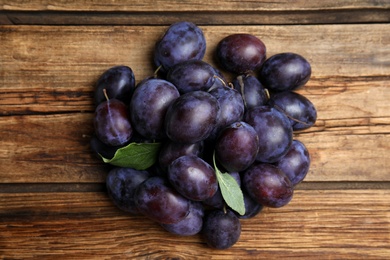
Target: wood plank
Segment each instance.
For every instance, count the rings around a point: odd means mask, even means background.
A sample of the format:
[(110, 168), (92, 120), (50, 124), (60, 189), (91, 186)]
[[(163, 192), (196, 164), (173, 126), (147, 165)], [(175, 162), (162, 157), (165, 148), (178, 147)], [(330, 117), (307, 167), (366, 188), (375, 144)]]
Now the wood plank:
[[(165, 27), (92, 27), (2, 26), (0, 33), (0, 38), (4, 45), (0, 52), (2, 67), (0, 74), (0, 114), (9, 116), (0, 119), (1, 143), (0, 183), (77, 182), (103, 182), (106, 171), (88, 151), (88, 137), (92, 131), (91, 123), (93, 107), (92, 100), (93, 83), (104, 70), (113, 65), (128, 64), (134, 69), (138, 81), (153, 72), (153, 67), (149, 59), (144, 59), (151, 53), (154, 43)], [(203, 27), (209, 44), (206, 60), (212, 63), (212, 53), (219, 39), (233, 31), (253, 33), (264, 39), (268, 47), (269, 55), (287, 50), (296, 52), (308, 57), (313, 67), (313, 75), (306, 88), (299, 90), (317, 105), (318, 120), (314, 128), (295, 135), (308, 146), (313, 158), (312, 168), (307, 178), (308, 182), (345, 181), (390, 181), (389, 162), (390, 150), (388, 144), (390, 118), (388, 101), (390, 97), (389, 87), (390, 69), (388, 63), (390, 38), (388, 33), (389, 25), (364, 25), (324, 26), (245, 26), (231, 27), (219, 26)], [(298, 42), (295, 35), (301, 35), (302, 40)]]
[[(2, 69), (0, 73), (0, 114), (18, 114), (31, 112), (89, 111), (93, 110), (91, 100), (94, 83), (102, 72), (112, 66), (122, 64), (132, 67), (138, 81), (152, 74), (155, 69), (151, 61), (154, 44), (166, 27), (153, 26), (125, 27), (120, 26), (108, 27), (90, 27), (2, 26), (0, 30), (0, 39), (4, 46), (0, 51)], [(327, 113), (325, 119), (336, 118), (340, 110), (344, 119), (346, 110), (355, 117), (365, 117), (369, 116), (388, 117), (387, 101), (390, 93), (386, 90), (389, 85), (390, 69), (388, 65), (390, 61), (389, 36), (390, 25), (386, 24), (351, 25), (277, 26), (203, 26), (208, 45), (205, 60), (215, 65), (212, 58), (218, 41), (228, 34), (235, 32), (251, 33), (262, 39), (268, 47), (268, 56), (276, 53), (288, 51), (299, 53), (309, 60), (313, 69), (312, 77), (305, 91), (316, 104), (322, 113)], [(370, 97), (379, 99), (375, 102), (368, 102)], [(341, 97), (344, 102), (338, 102)]]
[(155, 223), (140, 216), (129, 216), (116, 209), (103, 193), (43, 193), (1, 194), (0, 199), (0, 250), (2, 257), (24, 259), (33, 257), (46, 258), (61, 257), (61, 259), (88, 258), (135, 258), (170, 259), (174, 258), (209, 259), (224, 259), (228, 258), (253, 259), (293, 258), (316, 259), (320, 256), (324, 256), (328, 259), (387, 259), (390, 255), (390, 219), (389, 212), (390, 190), (335, 190), (327, 191), (297, 191), (289, 205), (278, 209), (265, 208), (261, 214), (252, 219), (242, 221), (242, 232), (239, 242), (227, 250), (210, 250), (199, 235), (188, 237), (177, 237), (166, 232)]
[(168, 25), (178, 21), (189, 20), (200, 25), (213, 25), (217, 24), (232, 25), (273, 25), (277, 24), (281, 25), (302, 24), (335, 24), (358, 23), (385, 23), (390, 21), (390, 9), (381, 9), (363, 8), (361, 9), (340, 9), (318, 10), (292, 10), (288, 11), (270, 10), (262, 10), (258, 11), (254, 10), (246, 11), (227, 10), (214, 11), (186, 11), (182, 12), (176, 11), (152, 12), (145, 11), (139, 12), (130, 11), (112, 12), (97, 11), (92, 12), (82, 11), (0, 11), (0, 24), (29, 25)]
[[(88, 113), (75, 114), (39, 115), (3, 117), (0, 123), (0, 169), (0, 183), (103, 183), (109, 167), (93, 156), (89, 146), (89, 142), (92, 131), (92, 114)], [(295, 138), (302, 141), (308, 148), (312, 158), (311, 168), (305, 180), (307, 182), (356, 181), (390, 181), (390, 163), (389, 124), (383, 125), (351, 126), (342, 127), (338, 126), (296, 134)]]
[[(271, 1), (250, 0), (246, 1), (226, 0), (210, 2), (195, 0), (139, 1), (103, 1), (0, 0), (0, 153), (0, 259), (52, 258), (71, 259), (273, 259), (390, 259), (390, 146), (388, 141), (390, 133), (390, 4), (389, 0)], [(91, 153), (89, 143), (92, 132), (93, 86), (100, 74), (109, 67), (120, 64), (132, 66), (138, 82), (154, 72), (151, 55), (155, 42), (168, 25), (179, 20), (187, 20), (197, 23), (204, 30), (208, 45), (205, 60), (214, 64), (213, 53), (218, 41), (223, 37), (234, 32), (253, 33), (267, 44), (268, 55), (286, 51), (297, 52), (308, 58), (314, 70), (307, 87), (298, 90), (313, 102), (319, 111), (315, 127), (294, 134), (309, 148), (312, 159), (311, 169), (305, 181), (297, 186), (291, 204), (279, 209), (266, 208), (257, 218), (242, 221), (242, 234), (239, 242), (229, 250), (212, 250), (206, 246), (200, 235), (189, 237), (174, 236), (143, 216), (130, 216), (118, 210), (108, 199), (104, 181), (109, 168)], [(230, 80), (234, 75), (225, 73)]]
[(222, 0), (214, 2), (194, 0), (184, 1), (175, 0), (161, 1), (146, 0), (124, 1), (119, 2), (106, 0), (97, 2), (88, 0), (77, 1), (73, 0), (69, 1), (35, 0), (26, 2), (21, 0), (0, 0), (0, 10), (20, 10), (29, 11), (33, 10), (38, 11), (44, 10), (67, 11), (132, 11), (137, 12), (144, 11), (151, 12), (174, 11), (182, 12), (189, 11), (258, 11), (262, 10), (269, 11), (314, 10), (320, 10), (359, 9), (386, 9), (390, 8), (390, 3), (385, 0), (369, 1), (371, 0), (352, 0), (340, 1), (336, 0), (322, 1), (313, 1), (299, 0), (291, 2), (289, 1), (259, 1), (255, 0), (241, 1), (236, 1)]
[(374, 1), (365, 0), (353, 1), (307, 1), (303, 0), (297, 1), (276, 1), (272, 2), (266, 1), (217, 1), (211, 2), (195, 0), (187, 1), (172, 0), (168, 1), (143, 1), (102, 1), (98, 3), (91, 1), (56, 1), (38, 0), (26, 2), (20, 1), (0, 0), (0, 24), (54, 24), (79, 25), (83, 24), (96, 25), (100, 24), (119, 25), (167, 25), (180, 20), (190, 20), (201, 25), (222, 24), (230, 25), (269, 24), (308, 24), (331, 23), (336, 24), (386, 22), (390, 22), (390, 6), (387, 0)]
[[(386, 133), (380, 134), (372, 134), (368, 132), (365, 134), (358, 134), (342, 133), (338, 130), (334, 132), (330, 131), (326, 131), (310, 135), (300, 135), (296, 138), (304, 143), (310, 152), (312, 162), (310, 170), (305, 181), (321, 181), (325, 182), (330, 181), (388, 181), (390, 176), (388, 171), (390, 164), (388, 161), (390, 155), (389, 151), (390, 147), (388, 143), (389, 137), (388, 126), (385, 126)], [(372, 131), (381, 131), (380, 127), (367, 127)], [(354, 131), (350, 129), (347, 131)]]
[(71, 182), (75, 183), (90, 182), (104, 182), (106, 174), (109, 168), (92, 154), (89, 144), (92, 131), (92, 114), (62, 114), (39, 116), (24, 116), (4, 117), (1, 119), (0, 130), (1, 142), (0, 153), (1, 183), (46, 183), (50, 182), (59, 183)]

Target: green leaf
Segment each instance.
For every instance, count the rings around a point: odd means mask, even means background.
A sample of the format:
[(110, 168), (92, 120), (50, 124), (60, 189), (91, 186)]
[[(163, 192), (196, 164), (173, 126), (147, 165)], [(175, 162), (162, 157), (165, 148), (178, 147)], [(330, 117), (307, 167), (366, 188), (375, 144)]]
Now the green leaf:
[(237, 182), (232, 176), (227, 173), (222, 173), (217, 167), (215, 161), (215, 154), (214, 152), (213, 161), (215, 170), (220, 189), (224, 200), (229, 207), (237, 212), (241, 215), (245, 215), (245, 204), (243, 194), (241, 189)]
[(111, 164), (115, 166), (124, 167), (128, 167), (133, 168), (139, 170), (144, 170), (152, 166), (156, 162), (158, 154), (161, 144), (159, 143), (130, 143), (130, 144), (117, 150), (115, 154), (112, 159), (107, 159), (100, 155), (105, 163)]

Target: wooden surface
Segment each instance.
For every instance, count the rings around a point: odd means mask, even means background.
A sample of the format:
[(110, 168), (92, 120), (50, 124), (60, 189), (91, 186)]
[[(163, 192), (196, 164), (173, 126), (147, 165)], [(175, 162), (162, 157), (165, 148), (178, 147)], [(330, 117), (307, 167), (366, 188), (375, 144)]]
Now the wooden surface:
[[(112, 1), (31, 1), (0, 0), (0, 259), (56, 258), (67, 259), (195, 259), (279, 259), (390, 259), (390, 1), (281, 1), (277, 2), (255, 1), (130, 1), (123, 3)], [(111, 66), (122, 64), (132, 67), (138, 82), (155, 71), (150, 57), (155, 42), (171, 22), (185, 20), (196, 22), (204, 31), (207, 41), (206, 61), (213, 63), (212, 55), (216, 45), (222, 37), (235, 32), (251, 33), (262, 39), (267, 46), (268, 56), (285, 51), (299, 52), (310, 61), (313, 70), (312, 78), (300, 92), (308, 97), (318, 109), (318, 121), (314, 127), (294, 136), (308, 146), (313, 164), (305, 181), (298, 186), (291, 204), (279, 209), (266, 209), (256, 218), (244, 221), (240, 241), (229, 250), (212, 250), (197, 236), (183, 238), (168, 234), (154, 223), (142, 217), (129, 216), (116, 209), (106, 196), (104, 183), (108, 168), (90, 153), (89, 142), (93, 110), (93, 86), (100, 74)]]

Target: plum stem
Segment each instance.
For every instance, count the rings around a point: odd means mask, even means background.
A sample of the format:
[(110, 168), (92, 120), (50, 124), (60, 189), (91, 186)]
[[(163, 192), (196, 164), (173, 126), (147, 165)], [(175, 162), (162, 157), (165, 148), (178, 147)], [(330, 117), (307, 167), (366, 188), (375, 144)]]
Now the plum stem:
[(160, 66), (158, 66), (156, 70), (154, 72), (154, 78), (158, 78), (158, 72), (161, 70), (162, 66), (161, 64)]
[(270, 101), (271, 96), (270, 98), (270, 93), (268, 89), (266, 88), (265, 87), (264, 91), (266, 95), (268, 101), (269, 99)]
[(239, 84), (242, 98), (243, 98), (244, 105), (247, 109), (247, 104), (245, 92), (245, 88), (243, 78), (243, 76), (241, 75), (237, 77), (238, 83)]
[(109, 98), (106, 90), (104, 87), (103, 92), (105, 97), (108, 102), (109, 100)]
[(222, 84), (226, 87), (227, 86), (225, 81), (219, 76), (217, 75), (213, 75), (214, 78), (217, 79), (222, 82)]
[(227, 213), (227, 209), (226, 204), (224, 204), (223, 209), (224, 214), (226, 215)]

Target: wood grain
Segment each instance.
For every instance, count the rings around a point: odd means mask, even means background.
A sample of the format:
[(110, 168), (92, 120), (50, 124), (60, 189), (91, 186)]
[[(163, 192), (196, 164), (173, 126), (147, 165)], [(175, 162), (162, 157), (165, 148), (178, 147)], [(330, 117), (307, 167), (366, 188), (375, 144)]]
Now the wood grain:
[[(0, 121), (0, 132), (3, 138), (0, 147), (1, 159), (0, 183), (79, 182), (103, 182), (107, 168), (89, 153), (88, 138), (92, 132), (93, 84), (104, 70), (114, 65), (125, 64), (132, 67), (138, 81), (153, 73), (154, 68), (151, 61), (151, 55), (154, 43), (166, 27), (97, 27), (3, 26), (0, 30), (0, 37), (4, 47), (0, 51), (3, 67), (0, 79), (0, 113), (7, 116)], [(302, 140), (311, 152), (313, 164), (306, 181), (390, 181), (389, 163), (390, 151), (388, 143), (390, 118), (388, 102), (390, 98), (389, 84), (390, 74), (389, 25), (351, 25), (291, 26), (287, 27), (273, 26), (239, 26), (235, 27), (215, 26), (203, 26), (208, 46), (205, 60), (216, 65), (212, 58), (216, 43), (231, 31), (252, 33), (262, 38), (267, 45), (269, 55), (285, 51), (300, 53), (311, 62), (313, 69), (312, 79), (300, 92), (309, 98), (317, 107), (318, 119), (315, 127), (297, 134), (296, 138)], [(298, 33), (301, 38), (300, 42), (295, 39)]]
[(62, 183), (71, 182), (75, 183), (92, 182), (103, 182), (107, 173), (109, 168), (101, 162), (101, 160), (94, 156), (89, 145), (92, 132), (92, 114), (62, 114), (38, 116), (21, 116), (5, 117), (1, 119), (0, 135), (2, 136), (0, 152), (1, 169), (0, 174), (1, 183)]
[[(89, 146), (89, 142), (92, 131), (92, 113), (75, 113), (74, 114), (38, 115), (3, 117), (0, 123), (0, 133), (2, 137), (0, 151), (1, 170), (0, 175), (0, 183), (39, 183), (43, 182), (56, 183), (66, 182), (75, 183), (83, 182), (96, 183), (104, 182), (108, 169), (99, 159), (93, 156)], [(388, 159), (390, 155), (389, 136), (388, 125), (373, 125), (361, 126), (345, 126), (343, 131), (341, 126), (331, 127), (311, 132), (297, 134), (296, 139), (301, 140), (309, 149), (312, 159), (311, 168), (305, 181), (309, 182), (346, 181), (390, 181), (390, 175), (389, 171), (390, 163)]]
[(98, 1), (51, 1), (35, 0), (30, 2), (3, 0), (0, 3), (0, 24), (79, 24), (140, 25), (167, 25), (180, 20), (190, 20), (198, 24), (237, 24), (310, 24), (326, 23), (389, 22), (390, 6), (387, 0), (373, 1), (363, 0), (355, 1), (307, 1), (303, 0), (295, 1), (257, 1), (253, 0), (247, 1), (226, 1), (211, 2), (195, 0), (187, 1), (172, 0), (168, 1)]
[(15, 10), (36, 11), (40, 10), (91, 11), (145, 11), (149, 12), (158, 11), (168, 11), (166, 10), (181, 12), (199, 10), (211, 11), (215, 12), (220, 10), (229, 11), (276, 10), (282, 11), (291, 10), (316, 10), (339, 9), (361, 9), (365, 8), (378, 9), (386, 9), (390, 7), (389, 1), (383, 0), (373, 1), (365, 0), (356, 0), (338, 1), (334, 0), (328, 1), (309, 1), (301, 0), (290, 2), (286, 6), (286, 1), (257, 1), (253, 0), (245, 1), (235, 1), (219, 0), (211, 2), (195, 0), (183, 1), (174, 0), (162, 1), (145, 0), (125, 1), (118, 2), (105, 0), (97, 2), (85, 0), (79, 1), (72, 0), (68, 1), (34, 0), (26, 2), (22, 0), (0, 0), (0, 10)]
[(313, 10), (291, 10), (287, 11), (271, 10), (230, 11), (215, 10), (211, 11), (201, 11), (195, 10), (183, 12), (174, 11), (154, 12), (149, 12), (145, 11), (139, 12), (122, 11), (118, 12), (109, 12), (99, 11), (89, 12), (85, 11), (81, 12), (77, 11), (0, 11), (0, 24), (27, 25), (134, 25), (169, 25), (175, 22), (186, 20), (191, 21), (199, 25), (211, 25), (215, 24), (230, 25), (272, 25), (317, 24), (340, 24), (361, 22), (366, 23), (385, 23), (390, 21), (390, 9), (382, 9), (368, 8), (366, 9), (329, 9), (325, 11)]
[[(32, 112), (89, 111), (93, 110), (91, 101), (93, 85), (102, 72), (111, 66), (122, 64), (130, 66), (134, 71), (137, 81), (151, 75), (155, 69), (152, 62), (152, 53), (154, 44), (167, 27), (126, 27), (122, 26), (106, 27), (90, 27), (2, 26), (0, 31), (2, 66), (0, 82), (0, 114), (14, 114)], [(337, 25), (289, 26), (203, 26), (208, 46), (205, 60), (215, 65), (212, 58), (218, 41), (232, 32), (252, 33), (262, 39), (267, 47), (268, 56), (287, 51), (299, 53), (309, 60), (313, 69), (312, 77), (304, 91), (319, 106), (319, 110), (327, 114), (326, 118), (338, 118), (334, 110), (350, 111), (348, 115), (358, 113), (363, 116), (375, 114), (380, 117), (388, 116), (385, 100), (389, 100), (389, 92), (385, 90), (389, 85), (390, 64), (389, 35), (390, 26), (386, 24), (374, 25)], [(367, 98), (375, 95), (379, 102), (370, 103)], [(25, 91), (26, 86), (30, 86), (29, 91)], [(344, 102), (338, 102), (341, 96)], [(341, 110), (338, 106), (344, 106)]]
[[(100, 1), (0, 0), (0, 259), (9, 259), (281, 259), (390, 259), (390, 149), (389, 145), (390, 125), (390, 2), (386, 0), (275, 1), (237, 0), (209, 1), (192, 0), (144, 1)], [(154, 44), (168, 25), (179, 20), (188, 20), (202, 26), (208, 45), (205, 60), (215, 65), (213, 53), (219, 40), (231, 33), (242, 32), (254, 34), (266, 43), (268, 55), (289, 51), (299, 53), (308, 59), (313, 69), (312, 77), (306, 87), (298, 90), (314, 103), (318, 111), (318, 119), (314, 127), (294, 135), (309, 148), (312, 159), (311, 169), (306, 179), (295, 190), (294, 197), (289, 205), (278, 209), (265, 208), (257, 218), (242, 221), (242, 234), (239, 242), (227, 250), (212, 250), (206, 246), (200, 235), (189, 237), (177, 237), (166, 232), (157, 224), (140, 216), (130, 216), (116, 209), (107, 197), (104, 180), (110, 166), (104, 165), (90, 152), (89, 139), (92, 132), (93, 102), (93, 86), (100, 74), (111, 66), (122, 64), (132, 66), (138, 82), (153, 73), (152, 54)], [(225, 73), (230, 80), (234, 75)]]
[(324, 1), (311, 1), (299, 0), (291, 2), (289, 1), (258, 1), (254, 0), (240, 1), (223, 0), (216, 3), (205, 1), (195, 0), (181, 1), (177, 0), (159, 1), (148, 0), (122, 1), (109, 1), (105, 0), (99, 2), (87, 0), (78, 1), (74, 0), (66, 1), (40, 0), (34, 0), (26, 2), (22, 0), (0, 0), (0, 10), (23, 10), (27, 11), (50, 10), (81, 11), (146, 11), (150, 12), (173, 11), (181, 12), (192, 11), (213, 11), (217, 10), (228, 11), (243, 11), (274, 10), (282, 11), (299, 10), (318, 10), (322, 11), (332, 9), (386, 9), (390, 7), (390, 3), (385, 0), (369, 1), (371, 0), (352, 0), (340, 1), (336, 0)]
[(0, 250), (3, 257), (8, 258), (16, 257), (25, 259), (33, 257), (47, 258), (58, 257), (62, 259), (99, 257), (106, 258), (195, 259), (223, 259), (227, 258), (254, 259), (272, 259), (276, 256), (286, 258), (299, 258), (312, 259), (323, 255), (327, 259), (386, 259), (390, 254), (390, 223), (389, 210), (390, 192), (386, 190), (355, 190), (349, 191), (333, 190), (331, 191), (297, 191), (289, 205), (279, 209), (265, 209), (255, 218), (242, 221), (242, 232), (239, 242), (228, 250), (212, 250), (206, 246), (200, 235), (180, 238), (165, 231), (155, 223), (142, 217), (128, 216), (115, 208), (104, 193), (39, 193), (3, 194), (0, 198)]

